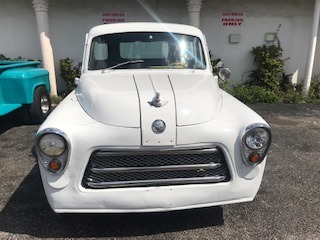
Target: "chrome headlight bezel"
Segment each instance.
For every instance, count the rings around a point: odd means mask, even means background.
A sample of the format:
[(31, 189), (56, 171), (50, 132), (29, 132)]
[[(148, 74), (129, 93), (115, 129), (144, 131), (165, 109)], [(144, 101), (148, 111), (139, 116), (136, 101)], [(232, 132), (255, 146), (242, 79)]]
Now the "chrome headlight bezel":
[[(35, 140), (35, 144), (38, 160), (43, 167), (51, 174), (61, 174), (65, 171), (69, 161), (70, 142), (66, 134), (60, 130), (52, 128), (48, 128), (43, 130), (38, 133)], [(63, 149), (55, 149), (53, 152), (52, 149), (44, 149), (43, 146), (47, 144), (47, 148), (50, 147), (47, 143), (50, 143), (50, 136), (54, 139), (51, 143), (55, 143), (56, 141), (63, 145)], [(40, 141), (49, 141), (45, 144)], [(48, 137), (49, 139), (43, 139)], [(52, 145), (55, 147), (55, 144)]]
[(246, 128), (244, 133), (242, 137), (242, 145), (241, 147), (243, 160), (246, 164), (251, 166), (255, 166), (261, 163), (265, 158), (270, 147), (272, 138), (271, 131), (269, 126), (263, 123), (255, 123), (250, 125)]

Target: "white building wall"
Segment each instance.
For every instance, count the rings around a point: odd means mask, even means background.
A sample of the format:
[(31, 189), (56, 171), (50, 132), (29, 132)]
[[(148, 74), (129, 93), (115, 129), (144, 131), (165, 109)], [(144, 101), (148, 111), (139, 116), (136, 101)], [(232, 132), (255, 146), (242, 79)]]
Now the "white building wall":
[(34, 11), (32, 6), (32, 2), (27, 0), (13, 0), (15, 1), (0, 0), (0, 53), (8, 57), (17, 57), (21, 56), (26, 58), (41, 59), (41, 54), (40, 43), (37, 28), (36, 20)]
[[(212, 51), (215, 58), (221, 58), (232, 71), (232, 80), (235, 82), (240, 82), (248, 77), (248, 72), (254, 68), (253, 61), (253, 57), (250, 53), (252, 47), (260, 46), (264, 43), (265, 33), (274, 33), (280, 24), (279, 38), (283, 49), (284, 58), (291, 58), (286, 61), (286, 72), (289, 74), (295, 74), (295, 81), (303, 79), (307, 60), (308, 47), (311, 35), (313, 6), (314, 6), (313, 0), (302, 1), (292, 0), (271, 0), (267, 1), (259, 0), (254, 1), (248, 0), (236, 1), (238, 0), (231, 0), (227, 1), (204, 1), (201, 16), (201, 27), (207, 36), (209, 47)], [(234, 27), (232, 26), (223, 26), (221, 22), (220, 12), (244, 12), (245, 16), (243, 26)], [(228, 39), (230, 34), (241, 34), (241, 42), (234, 44), (229, 44)]]
[[(51, 24), (51, 38), (56, 58), (59, 59), (68, 57), (78, 61), (82, 61), (82, 54), (85, 35), (89, 30), (92, 27), (99, 24), (102, 24), (100, 14), (102, 12), (124, 12), (126, 15), (126, 21), (156, 21), (137, 1), (127, 0), (110, 0), (106, 1), (96, 0), (73, 0), (63, 1), (55, 0), (50, 2), (50, 9), (49, 13), (52, 19)], [(184, 0), (166, 1), (159, 1), (151, 0), (147, 3), (159, 14), (164, 21), (173, 22), (186, 23), (188, 22), (186, 4)]]
[[(206, 35), (210, 49), (213, 53), (215, 58), (221, 58), (232, 71), (231, 81), (240, 82), (247, 77), (249, 71), (253, 69), (253, 57), (249, 52), (252, 47), (261, 46), (264, 42), (265, 33), (275, 32), (279, 24), (281, 24), (279, 36), (284, 52), (284, 58), (290, 57), (286, 62), (286, 70), (288, 74), (294, 74), (294, 81), (301, 81), (304, 77), (306, 64), (311, 35), (314, 0), (217, 0), (203, 0), (200, 18), (200, 27)], [(100, 12), (126, 12), (126, 21), (157, 21), (138, 1), (128, 0), (49, 0), (49, 20), (51, 41), (54, 53), (57, 77), (59, 77), (59, 60), (68, 57), (79, 63), (82, 59), (82, 55), (85, 33), (93, 26), (101, 24)], [(38, 37), (35, 15), (31, 0), (16, 0), (12, 1), (0, 0), (0, 53), (10, 57), (22, 56), (28, 58), (41, 59), (40, 43)], [(188, 24), (187, 0), (145, 0), (162, 21)], [(245, 12), (244, 25), (238, 27), (222, 26), (220, 12)], [(314, 70), (315, 74), (320, 73), (320, 42), (318, 45)], [(241, 42), (234, 44), (229, 44), (228, 39), (230, 34), (241, 34)], [(64, 87), (63, 82), (59, 79), (58, 86), (60, 90)]]

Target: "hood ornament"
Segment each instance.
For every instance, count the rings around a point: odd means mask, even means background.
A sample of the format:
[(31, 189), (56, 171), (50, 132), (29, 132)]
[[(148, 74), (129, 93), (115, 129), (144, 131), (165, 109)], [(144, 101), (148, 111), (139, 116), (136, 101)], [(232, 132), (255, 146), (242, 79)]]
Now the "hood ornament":
[(160, 107), (161, 107), (167, 104), (169, 102), (165, 101), (162, 101), (160, 98), (160, 93), (156, 92), (156, 94), (154, 98), (153, 97), (152, 101), (147, 102), (151, 105), (149, 106)]

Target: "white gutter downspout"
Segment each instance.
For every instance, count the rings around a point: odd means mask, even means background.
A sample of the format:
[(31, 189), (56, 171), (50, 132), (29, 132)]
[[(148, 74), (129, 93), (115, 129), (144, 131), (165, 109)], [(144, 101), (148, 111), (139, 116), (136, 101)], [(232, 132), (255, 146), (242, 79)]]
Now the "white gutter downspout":
[(200, 14), (202, 2), (202, 0), (187, 0), (187, 4), (189, 17), (189, 24), (198, 28), (199, 28), (200, 24)]
[(318, 30), (319, 26), (320, 8), (320, 0), (315, 0), (314, 14), (313, 17), (312, 36), (310, 45), (309, 52), (306, 69), (305, 77), (304, 82), (303, 91), (305, 95), (308, 95), (309, 90), (311, 82), (312, 73), (314, 64), (315, 53), (316, 49)]
[(36, 17), (36, 18), (38, 29), (40, 39), (42, 55), (42, 59), (44, 68), (48, 70), (49, 74), (51, 90), (50, 95), (57, 95), (56, 77), (55, 72), (53, 52), (50, 40), (49, 33), (49, 28), (48, 15), (49, 5), (48, 0), (34, 0), (32, 1)]

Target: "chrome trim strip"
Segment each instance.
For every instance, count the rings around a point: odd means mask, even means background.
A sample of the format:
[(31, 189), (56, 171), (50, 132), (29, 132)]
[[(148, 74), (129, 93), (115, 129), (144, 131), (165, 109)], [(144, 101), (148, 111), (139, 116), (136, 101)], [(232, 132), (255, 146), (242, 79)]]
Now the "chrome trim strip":
[(213, 162), (209, 164), (205, 164), (185, 165), (170, 165), (166, 166), (148, 167), (129, 167), (123, 168), (125, 167), (115, 168), (91, 168), (91, 171), (95, 173), (115, 173), (122, 172), (126, 173), (131, 172), (151, 172), (170, 171), (185, 170), (206, 169), (213, 169), (217, 168), (221, 166), (221, 163), (213, 163)]
[(172, 185), (177, 184), (183, 184), (204, 183), (214, 183), (222, 181), (227, 178), (224, 176), (215, 176), (211, 177), (198, 178), (186, 179), (178, 179), (180, 178), (174, 179), (168, 179), (148, 180), (127, 181), (115, 182), (103, 182), (97, 183), (89, 182), (87, 183), (89, 187), (104, 189), (102, 188), (121, 187), (129, 187), (150, 186), (158, 184), (160, 185), (163, 184), (168, 184)]
[(116, 151), (117, 150), (107, 151), (100, 151), (95, 153), (96, 156), (107, 156), (111, 155), (115, 156), (128, 155), (129, 152), (131, 156), (132, 155), (153, 155), (158, 152), (162, 155), (181, 154), (197, 154), (214, 153), (220, 151), (215, 147), (211, 147), (213, 148), (195, 149), (182, 150), (180, 149), (173, 149), (169, 151), (166, 149), (160, 149), (157, 151), (141, 151), (140, 149), (134, 150), (130, 150), (126, 151), (122, 150)]

